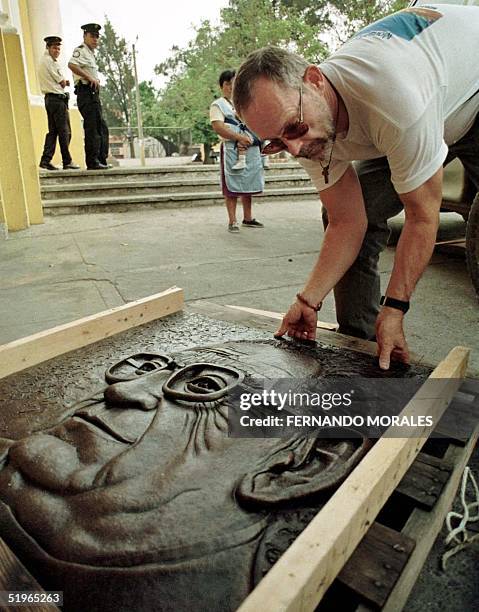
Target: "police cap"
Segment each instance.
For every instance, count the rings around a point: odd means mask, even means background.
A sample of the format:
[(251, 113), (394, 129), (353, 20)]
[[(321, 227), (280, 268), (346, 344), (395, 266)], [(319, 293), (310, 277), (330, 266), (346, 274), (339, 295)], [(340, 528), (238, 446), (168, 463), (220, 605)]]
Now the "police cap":
[(89, 33), (99, 35), (99, 32), (101, 28), (101, 25), (94, 23), (87, 23), (89, 24), (82, 25), (81, 28), (85, 33)]
[(62, 39), (60, 37), (56, 36), (48, 36), (44, 38), (44, 40), (47, 45), (48, 46), (52, 45), (61, 44), (62, 43)]

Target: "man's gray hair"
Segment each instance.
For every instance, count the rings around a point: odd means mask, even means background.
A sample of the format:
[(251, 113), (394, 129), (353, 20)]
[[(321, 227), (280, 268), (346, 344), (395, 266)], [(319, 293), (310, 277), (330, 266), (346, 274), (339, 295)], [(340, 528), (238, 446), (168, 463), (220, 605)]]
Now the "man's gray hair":
[(276, 46), (267, 46), (250, 53), (237, 72), (234, 83), (233, 100), (235, 109), (241, 116), (241, 111), (247, 109), (251, 103), (253, 97), (252, 93), (256, 80), (261, 77), (269, 79), (280, 85), (296, 88), (300, 85), (304, 73), (309, 64), (308, 62), (296, 54)]

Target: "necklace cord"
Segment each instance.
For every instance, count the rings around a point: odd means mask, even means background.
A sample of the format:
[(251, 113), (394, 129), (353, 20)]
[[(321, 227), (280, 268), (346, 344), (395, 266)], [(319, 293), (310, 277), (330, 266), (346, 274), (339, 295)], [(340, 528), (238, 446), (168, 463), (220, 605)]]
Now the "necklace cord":
[(328, 161), (328, 162), (324, 167), (320, 160), (318, 160), (320, 165), (322, 169), (322, 174), (325, 180), (325, 184), (329, 184), (329, 170), (332, 159), (332, 156), (336, 139), (337, 131), (336, 133), (339, 114), (339, 96), (335, 89), (337, 100), (337, 107), (334, 128), (334, 132), (332, 138), (332, 144)]

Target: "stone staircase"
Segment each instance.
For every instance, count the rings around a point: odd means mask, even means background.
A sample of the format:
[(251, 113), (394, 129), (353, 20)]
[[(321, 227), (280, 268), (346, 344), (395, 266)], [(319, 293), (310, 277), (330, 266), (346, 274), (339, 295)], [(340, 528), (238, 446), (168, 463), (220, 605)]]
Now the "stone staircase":
[[(41, 192), (45, 214), (69, 214), (85, 212), (116, 212), (147, 207), (173, 208), (217, 204), (222, 204), (224, 200), (219, 187), (219, 166), (190, 164), (179, 166), (162, 166), (138, 168), (114, 168), (103, 171), (60, 171), (56, 172), (40, 171)], [(269, 200), (275, 199), (292, 200), (314, 198), (316, 191), (306, 173), (296, 161), (270, 163), (270, 168), (265, 170), (265, 190), (260, 197)]]

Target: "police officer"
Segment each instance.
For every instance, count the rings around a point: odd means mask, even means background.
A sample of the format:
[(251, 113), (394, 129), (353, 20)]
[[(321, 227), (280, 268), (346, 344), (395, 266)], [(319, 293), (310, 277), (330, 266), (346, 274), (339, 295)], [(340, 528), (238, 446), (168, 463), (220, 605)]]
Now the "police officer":
[(55, 36), (47, 36), (44, 40), (46, 44), (46, 49), (39, 66), (38, 74), (41, 91), (45, 96), (45, 104), (48, 120), (48, 130), (40, 163), (40, 168), (51, 170), (59, 170), (51, 162), (55, 152), (57, 137), (59, 141), (64, 169), (79, 169), (79, 166), (73, 163), (69, 150), (69, 146), (71, 138), (71, 129), (68, 108), (69, 94), (63, 89), (70, 84), (63, 74), (58, 59), (61, 49), (62, 38)]
[(101, 26), (94, 23), (82, 25), (83, 35), (83, 43), (74, 49), (73, 54), (69, 62), (68, 66), (73, 73), (78, 107), (84, 121), (85, 141), (85, 154), (87, 170), (96, 170), (108, 168), (107, 162), (109, 142), (109, 135), (108, 128), (102, 116), (102, 109), (99, 94), (100, 85), (97, 64), (94, 52), (98, 45)]

